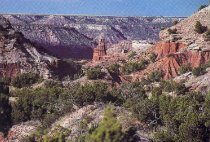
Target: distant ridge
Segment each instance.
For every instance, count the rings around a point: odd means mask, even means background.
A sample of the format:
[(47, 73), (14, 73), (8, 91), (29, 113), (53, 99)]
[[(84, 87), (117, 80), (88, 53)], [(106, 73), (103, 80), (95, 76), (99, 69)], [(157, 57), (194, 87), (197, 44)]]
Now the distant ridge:
[(106, 38), (107, 46), (109, 47), (114, 44), (120, 43), (121, 41), (128, 40), (144, 40), (157, 41), (159, 38), (159, 32), (163, 29), (171, 26), (174, 21), (180, 21), (186, 18), (181, 17), (145, 17), (147, 16), (139, 17), (107, 16), (69, 15), (64, 15), (56, 14), (51, 15), (21, 14), (3, 14), (4, 17), (10, 21), (10, 22), (16, 30), (22, 32), (27, 39), (38, 45), (43, 47), (53, 53), (57, 56), (61, 58), (79, 58), (92, 59), (92, 48), (96, 47), (96, 42), (99, 35), (104, 34)]
[(138, 17), (153, 18), (157, 17), (155, 18), (162, 18), (160, 17), (167, 18), (187, 18), (187, 16), (125, 16), (109, 15), (96, 15), (80, 14), (49, 14), (51, 13), (47, 14), (45, 14), (39, 13), (41, 14), (26, 13), (0, 13), (0, 15), (21, 15), (25, 16), (23, 15), (30, 16), (48, 16), (52, 15), (57, 16), (81, 16), (96, 17), (123, 17), (121, 18), (128, 17), (136, 17), (134, 18)]

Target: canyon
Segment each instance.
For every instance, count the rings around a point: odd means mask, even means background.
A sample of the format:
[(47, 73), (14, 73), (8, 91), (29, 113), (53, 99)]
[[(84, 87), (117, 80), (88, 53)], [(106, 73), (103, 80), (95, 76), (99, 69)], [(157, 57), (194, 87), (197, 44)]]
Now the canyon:
[[(182, 104), (186, 104), (193, 99), (189, 94), (191, 90), (206, 93), (210, 91), (210, 67), (205, 68), (205, 73), (199, 76), (195, 76), (191, 70), (181, 75), (180, 68), (184, 65), (189, 64), (193, 69), (209, 63), (210, 59), (210, 41), (205, 40), (205, 33), (196, 33), (195, 26), (198, 20), (203, 25), (210, 29), (210, 5), (192, 15), (188, 18), (158, 17), (127, 17), (93, 16), (31, 15), (6, 15), (0, 16), (0, 77), (7, 77), (13, 79), (19, 74), (33, 72), (37, 73), (43, 78), (42, 82), (37, 82), (28, 87), (16, 88), (10, 84), (9, 88), (11, 93), (8, 99), (10, 103), (17, 103), (22, 96), (18, 96), (18, 92), (27, 89), (35, 90), (28, 94), (28, 100), (24, 99), (23, 101), (28, 101), (29, 114), (31, 117), (11, 125), (5, 134), (0, 133), (0, 141), (5, 142), (15, 141), (20, 142), (37, 131), (42, 124), (44, 119), (50, 117), (54, 119), (49, 125), (47, 129), (48, 133), (44, 133), (39, 136), (33, 136), (42, 139), (45, 135), (54, 136), (54, 131), (69, 130), (68, 134), (64, 136), (66, 140), (71, 140), (75, 141), (81, 134), (85, 134), (94, 126), (99, 125), (106, 107), (110, 102), (114, 104), (116, 116), (123, 128), (136, 127), (136, 136), (143, 141), (148, 141), (153, 138), (154, 131), (164, 130), (167, 126), (162, 124), (151, 131), (151, 126), (160, 120), (156, 115), (161, 107), (156, 107), (153, 103), (160, 99), (160, 103), (168, 99), (179, 99), (177, 104), (173, 106), (179, 106), (185, 98), (187, 100)], [(150, 75), (159, 70), (162, 74), (159, 80), (150, 80)], [(173, 105), (173, 101), (169, 101), (162, 105), (167, 113), (170, 106), (165, 107), (166, 104)], [(22, 101), (18, 105), (13, 111), (22, 111)], [(175, 86), (184, 81), (184, 92), (178, 93), (183, 87)], [(175, 117), (179, 116), (182, 109), (178, 108)], [(135, 106), (140, 105), (133, 110), (125, 105)], [(192, 106), (186, 107), (186, 109), (195, 107), (193, 101)], [(57, 115), (55, 118), (56, 110), (61, 110)], [(47, 107), (49, 103), (49, 108), (42, 110), (42, 107)], [(173, 21), (180, 21), (173, 26)], [(80, 66), (73, 67), (75, 62)], [(123, 72), (123, 69), (128, 69), (128, 72)], [(145, 114), (145, 120), (140, 120)], [(186, 113), (185, 119), (191, 111)], [(199, 107), (199, 112), (204, 110)], [(201, 127), (196, 125), (196, 130)], [(164, 88), (169, 86), (168, 91)], [(43, 88), (40, 95), (39, 90)], [(73, 61), (68, 59), (73, 57)], [(163, 85), (165, 80), (167, 85)], [(31, 101), (31, 97), (36, 99)], [(143, 112), (143, 116), (138, 114)], [(44, 117), (39, 119), (39, 115)], [(92, 78), (88, 77), (89, 73)], [(32, 111), (36, 112), (31, 115)], [(22, 95), (26, 95), (24, 91)], [(79, 68), (78, 71), (74, 68)], [(183, 111), (181, 114), (185, 115)]]
[(20, 15), (2, 15), (10, 22), (14, 29), (18, 31), (23, 33), (24, 37), (28, 39), (33, 43), (46, 49), (50, 52), (57, 57), (62, 58), (87, 59), (92, 59), (93, 54), (93, 50), (97, 45), (97, 40), (100, 38), (101, 34), (104, 34), (106, 40), (107, 48), (125, 41), (142, 40), (155, 41), (159, 40), (159, 32), (163, 29), (172, 26), (173, 21), (180, 21), (186, 18), (184, 17), (125, 17), (103, 16), (84, 16), (62, 15)]

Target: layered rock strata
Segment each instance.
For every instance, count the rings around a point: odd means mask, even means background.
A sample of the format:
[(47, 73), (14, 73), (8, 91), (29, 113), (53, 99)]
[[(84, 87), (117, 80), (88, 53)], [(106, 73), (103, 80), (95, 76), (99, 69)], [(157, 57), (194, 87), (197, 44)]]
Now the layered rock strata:
[(98, 61), (106, 59), (110, 58), (109, 57), (106, 52), (106, 48), (105, 39), (100, 39), (98, 46), (95, 48), (94, 47), (93, 57), (93, 61)]

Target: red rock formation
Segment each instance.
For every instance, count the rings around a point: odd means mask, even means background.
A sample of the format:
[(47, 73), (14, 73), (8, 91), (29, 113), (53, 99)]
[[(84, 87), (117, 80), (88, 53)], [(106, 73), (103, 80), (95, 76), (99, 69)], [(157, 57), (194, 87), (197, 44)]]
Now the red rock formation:
[(93, 57), (93, 61), (97, 61), (102, 60), (108, 58), (106, 51), (106, 47), (105, 40), (103, 39), (101, 39), (97, 47), (95, 49), (94, 47)]
[(184, 44), (180, 43), (172, 42), (168, 41), (166, 42), (162, 41), (158, 43), (157, 43), (155, 47), (154, 52), (158, 55), (157, 59), (159, 59), (163, 58), (163, 57), (168, 55), (171, 54), (175, 53), (186, 47)]
[(163, 59), (163, 63), (162, 68), (163, 66), (162, 70), (164, 73), (164, 79), (167, 79), (177, 76), (178, 72), (178, 70), (180, 66), (176, 59), (177, 58), (171, 57), (167, 58), (165, 58)]
[(162, 41), (158, 43), (157, 43), (153, 51), (157, 54), (157, 60), (159, 60), (158, 63), (154, 63), (153, 67), (156, 67), (155, 68), (163, 71), (165, 76), (164, 75), (164, 79), (169, 79), (177, 76), (178, 75), (178, 71), (181, 65), (188, 63), (190, 63), (192, 67), (196, 67), (202, 64), (205, 64), (209, 59), (210, 61), (210, 51), (201, 52), (197, 51), (191, 51), (186, 49), (186, 51), (182, 50), (183, 49), (186, 47), (183, 43), (166, 41)]
[(173, 78), (177, 76), (179, 72), (179, 68), (184, 64), (190, 63), (192, 67), (197, 67), (208, 62), (210, 59), (210, 50), (202, 51), (194, 51), (188, 50), (186, 47), (186, 50), (181, 50), (185, 48), (185, 46), (183, 43), (167, 42), (162, 41), (158, 43), (157, 44), (150, 52), (155, 52), (157, 55), (157, 60), (156, 62), (151, 64), (144, 70), (136, 74), (136, 76), (134, 76), (134, 80), (139, 79), (140, 79), (146, 75), (156, 70), (162, 70), (164, 74), (164, 79), (168, 79)]
[(6, 139), (5, 139), (3, 134), (1, 132), (0, 135), (0, 142), (6, 142)]
[(14, 77), (18, 74), (20, 73), (20, 65), (16, 63), (7, 63), (9, 64), (5, 63), (3, 64), (2, 62), (0, 65), (0, 77), (9, 77), (13, 78)]
[[(145, 70), (139, 73), (138, 73), (136, 78), (138, 79), (154, 71), (155, 70), (162, 70), (164, 73), (164, 79), (169, 79), (177, 76), (178, 74), (179, 67), (183, 65), (183, 64), (190, 63), (192, 67), (197, 67), (208, 62), (210, 59), (210, 49), (209, 42), (205, 42), (204, 37), (203, 35), (199, 34), (197, 34), (194, 30), (194, 26), (192, 25), (195, 25), (197, 21), (201, 22), (202, 25), (209, 27), (210, 24), (209, 21), (206, 21), (210, 14), (210, 7), (208, 7), (196, 13), (192, 16), (184, 20), (169, 29), (177, 29), (177, 33), (175, 34), (169, 34), (168, 29), (164, 30), (160, 32), (160, 37), (161, 41), (158, 43), (156, 45), (153, 49), (149, 50), (149, 52), (153, 52), (157, 54), (157, 58), (155, 63), (150, 64)], [(172, 42), (172, 41), (176, 41), (177, 42)], [(201, 50), (203, 51), (198, 51)]]

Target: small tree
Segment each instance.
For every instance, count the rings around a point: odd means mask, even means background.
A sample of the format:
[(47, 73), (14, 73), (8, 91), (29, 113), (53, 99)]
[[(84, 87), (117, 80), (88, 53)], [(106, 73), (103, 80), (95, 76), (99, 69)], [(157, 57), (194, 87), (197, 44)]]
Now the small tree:
[(28, 87), (33, 84), (38, 82), (40, 79), (39, 75), (35, 73), (24, 73), (17, 76), (17, 77), (12, 80), (12, 85), (18, 88), (27, 87)]
[(108, 69), (108, 71), (112, 74), (119, 74), (119, 69), (120, 65), (115, 63), (115, 64), (110, 65), (107, 69)]
[(9, 86), (8, 88), (9, 83), (8, 85), (4, 80), (0, 80), (0, 93), (9, 94)]
[(206, 33), (205, 38), (206, 41), (210, 41), (210, 31), (209, 29)]
[(136, 52), (134, 51), (133, 51), (128, 54), (128, 58), (132, 58), (136, 56)]
[(198, 76), (202, 75), (206, 73), (206, 68), (204, 66), (200, 66), (195, 68), (192, 70), (192, 72), (194, 76)]
[(91, 135), (87, 137), (85, 141), (88, 142), (122, 142), (125, 136), (123, 132), (122, 133), (122, 128), (120, 124), (116, 118), (114, 111), (112, 107), (108, 107), (105, 111), (104, 117), (102, 121), (99, 125), (99, 127), (94, 130)]
[(10, 117), (11, 111), (11, 107), (9, 103), (9, 97), (3, 94), (0, 94), (0, 132), (3, 132), (7, 129), (11, 122), (11, 115)]
[(178, 21), (176, 19), (174, 22), (173, 20), (173, 25), (179, 24), (178, 23)]
[(199, 11), (207, 7), (209, 5), (201, 5), (198, 10)]
[(143, 60), (139, 62), (130, 62), (125, 64), (122, 68), (122, 72), (126, 74), (131, 74), (129, 73), (135, 72), (141, 70), (143, 70), (146, 66), (148, 63), (146, 60)]
[(192, 69), (191, 64), (187, 63), (189, 64), (185, 64), (181, 65), (180, 69), (179, 67), (179, 72), (180, 74), (184, 74), (188, 72), (192, 71)]
[(162, 71), (155, 71), (151, 73), (150, 73), (148, 77), (148, 79), (152, 82), (158, 81), (157, 82), (161, 80), (162, 79), (164, 74), (163, 73)]
[(182, 94), (186, 94), (184, 93), (188, 90), (187, 89), (184, 84), (185, 83), (181, 82), (178, 83), (172, 80), (170, 81), (162, 81), (161, 84), (162, 89), (166, 92), (174, 92), (178, 95)]
[(171, 34), (177, 34), (177, 29), (176, 28), (174, 29), (168, 29), (168, 33)]
[(96, 68), (91, 68), (86, 71), (87, 78), (91, 80), (94, 80), (103, 78), (104, 73), (102, 72), (100, 67), (94, 67)]
[(154, 136), (153, 141), (156, 142), (175, 142), (175, 140), (173, 136), (172, 135), (168, 133), (163, 131), (160, 131), (154, 134)]
[(155, 62), (155, 61), (157, 57), (158, 56), (154, 53), (151, 53), (149, 57), (150, 61)]
[(195, 32), (200, 33), (198, 34), (202, 34), (207, 31), (207, 27), (202, 25), (199, 21), (197, 21), (195, 27)]

